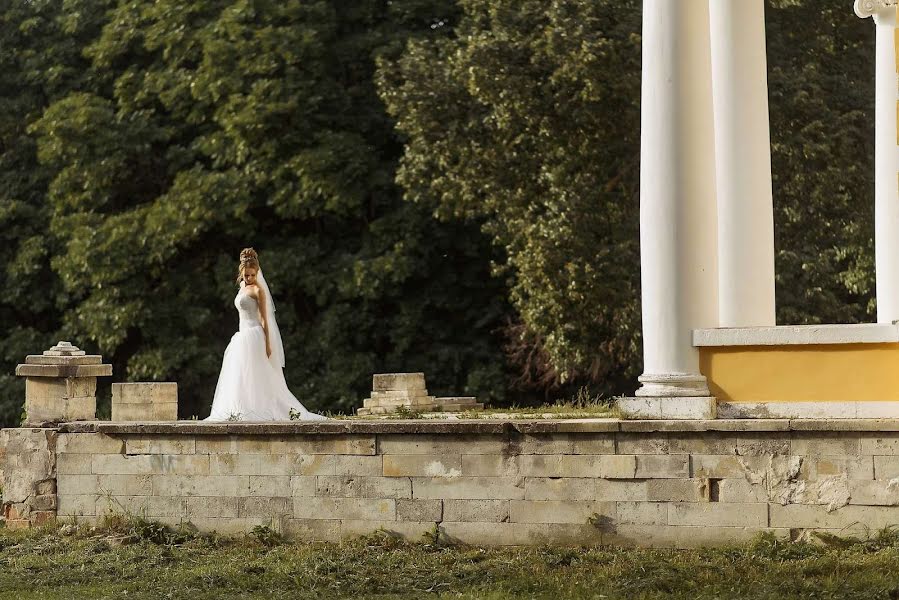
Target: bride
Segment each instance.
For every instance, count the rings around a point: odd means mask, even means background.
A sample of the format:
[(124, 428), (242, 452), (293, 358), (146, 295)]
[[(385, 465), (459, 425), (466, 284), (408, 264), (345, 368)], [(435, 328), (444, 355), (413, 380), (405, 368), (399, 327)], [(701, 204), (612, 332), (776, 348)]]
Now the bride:
[(269, 421), (297, 419), (308, 420), (323, 420), (327, 418), (308, 411), (288, 389), (283, 372), (284, 352), (280, 334), (275, 317), (275, 308), (259, 264), (258, 255), (252, 247), (241, 250), (238, 280), (240, 287), (234, 302), (239, 314), (239, 331), (234, 334), (225, 351), (210, 415), (206, 421)]

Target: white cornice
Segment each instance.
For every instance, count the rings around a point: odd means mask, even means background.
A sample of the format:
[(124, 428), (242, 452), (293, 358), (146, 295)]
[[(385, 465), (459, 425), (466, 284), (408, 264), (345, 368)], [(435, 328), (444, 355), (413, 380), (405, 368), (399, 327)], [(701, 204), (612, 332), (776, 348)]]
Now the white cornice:
[(886, 9), (896, 6), (899, 0), (855, 0), (854, 5), (854, 10), (857, 16), (861, 18), (868, 18)]

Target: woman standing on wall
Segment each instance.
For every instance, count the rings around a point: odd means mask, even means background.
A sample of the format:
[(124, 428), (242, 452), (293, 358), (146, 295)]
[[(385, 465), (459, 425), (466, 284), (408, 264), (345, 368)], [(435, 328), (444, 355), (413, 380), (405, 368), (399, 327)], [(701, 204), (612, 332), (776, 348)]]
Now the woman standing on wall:
[(205, 420), (216, 421), (238, 420), (247, 421), (266, 421), (287, 420), (298, 417), (303, 420), (322, 420), (326, 417), (308, 411), (288, 389), (283, 372), (285, 362), (282, 341), (275, 317), (275, 308), (260, 266), (258, 256), (253, 247), (241, 250), (237, 280), (240, 287), (234, 302), (240, 318), (238, 332), (234, 334), (225, 351), (210, 416)]

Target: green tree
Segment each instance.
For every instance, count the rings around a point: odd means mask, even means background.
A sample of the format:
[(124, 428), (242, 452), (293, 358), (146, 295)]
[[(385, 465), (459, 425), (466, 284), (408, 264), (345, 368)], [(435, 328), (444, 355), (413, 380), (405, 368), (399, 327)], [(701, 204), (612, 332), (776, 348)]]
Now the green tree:
[[(474, 224), (435, 222), (432, 206), (404, 203), (392, 177), (401, 147), (374, 89), (375, 57), (399, 51), (409, 36), (444, 36), (456, 8), (449, 2), (353, 3), (248, 0), (162, 1), (149, 4), (114, 0), (102, 11), (102, 28), (79, 49), (88, 61), (86, 80), (49, 104), (29, 129), (49, 179), (50, 233), (61, 246), (51, 261), (69, 300), (58, 315), (64, 332), (77, 342), (86, 340), (113, 361), (117, 379), (179, 381), (182, 416), (207, 412), (226, 340), (237, 327), (234, 306), (236, 255), (242, 246), (255, 245), (272, 286), (286, 348), (288, 383), (309, 408), (350, 408), (363, 397), (374, 371), (425, 370), (433, 391), (500, 399), (506, 383), (498, 328), (507, 307), (501, 282), (489, 278), (490, 245)], [(98, 5), (84, 0), (67, 0), (56, 16), (63, 32), (79, 31)]]

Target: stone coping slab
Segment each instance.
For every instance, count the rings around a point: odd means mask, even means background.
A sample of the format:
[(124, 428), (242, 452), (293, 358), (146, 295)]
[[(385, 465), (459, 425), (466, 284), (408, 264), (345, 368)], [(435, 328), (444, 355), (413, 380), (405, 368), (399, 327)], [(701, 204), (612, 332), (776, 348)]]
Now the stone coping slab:
[(634, 421), (615, 419), (583, 419), (490, 421), (477, 419), (458, 420), (392, 420), (370, 421), (335, 420), (324, 422), (231, 422), (206, 423), (195, 421), (161, 422), (129, 422), (83, 421), (63, 423), (58, 426), (59, 432), (67, 433), (225, 435), (274, 435), (297, 434), (320, 435), (360, 434), (506, 434), (511, 433), (532, 434), (632, 432), (636, 433), (725, 431), (740, 432), (811, 431), (899, 431), (899, 419), (756, 419), (686, 420), (650, 420)]
[(763, 346), (878, 343), (899, 343), (899, 324), (864, 323), (856, 324), (793, 325), (785, 326), (697, 329), (693, 330), (693, 345), (697, 347), (738, 346)]

